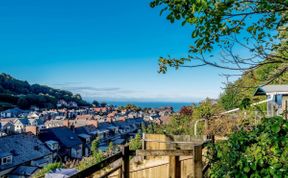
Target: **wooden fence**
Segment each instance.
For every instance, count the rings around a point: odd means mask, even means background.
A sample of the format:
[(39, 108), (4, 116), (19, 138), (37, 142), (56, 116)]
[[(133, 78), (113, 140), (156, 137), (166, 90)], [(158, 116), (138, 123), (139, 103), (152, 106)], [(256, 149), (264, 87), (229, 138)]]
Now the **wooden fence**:
[[(101, 175), (97, 174), (97, 177), (106, 177), (113, 178), (111, 177), (132, 178), (136, 177), (138, 178), (153, 177), (157, 178), (166, 177), (173, 178), (190, 177), (199, 178), (203, 177), (203, 173), (207, 170), (207, 166), (203, 166), (202, 154), (202, 150), (207, 142), (212, 140), (209, 139), (204, 142), (197, 139), (189, 137), (157, 135), (145, 135), (143, 142), (143, 148), (145, 149), (134, 151), (129, 150), (129, 146), (124, 146), (120, 152), (104, 160), (99, 163), (72, 176), (74, 178), (93, 177), (93, 174), (102, 170), (116, 161), (121, 160), (121, 164), (112, 168), (109, 168), (106, 172)], [(137, 156), (144, 157), (149, 160), (149, 159), (157, 157), (169, 157), (168, 161), (163, 161), (159, 164), (143, 167), (144, 168), (130, 170), (131, 165), (130, 164), (129, 158), (136, 155)], [(184, 175), (187, 171), (189, 174)]]

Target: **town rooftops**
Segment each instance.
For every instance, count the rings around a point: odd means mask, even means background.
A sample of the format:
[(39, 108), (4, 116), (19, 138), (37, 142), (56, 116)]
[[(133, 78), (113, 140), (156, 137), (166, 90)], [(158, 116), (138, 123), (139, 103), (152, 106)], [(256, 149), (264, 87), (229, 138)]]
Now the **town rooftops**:
[(77, 146), (81, 144), (81, 140), (79, 139), (77, 135), (68, 128), (64, 127), (55, 127), (57, 128), (52, 128), (41, 130), (39, 136), (42, 141), (54, 140), (59, 142), (60, 144), (60, 145), (70, 148)]
[(50, 154), (52, 154), (51, 153), (44, 143), (40, 141), (37, 137), (31, 134), (18, 134), (16, 135), (12, 135), (8, 136), (0, 137), (0, 152), (6, 154), (4, 153), (8, 153), (12, 154), (13, 158), (12, 160), (12, 164), (0, 165), (0, 170), (4, 170), (24, 163), (33, 160), (39, 159)]
[(254, 96), (258, 96), (272, 94), (288, 94), (288, 85), (267, 85), (257, 88), (256, 92), (255, 92)]
[(89, 140), (91, 137), (91, 136), (87, 134), (78, 134), (79, 137), (86, 139), (88, 138)]

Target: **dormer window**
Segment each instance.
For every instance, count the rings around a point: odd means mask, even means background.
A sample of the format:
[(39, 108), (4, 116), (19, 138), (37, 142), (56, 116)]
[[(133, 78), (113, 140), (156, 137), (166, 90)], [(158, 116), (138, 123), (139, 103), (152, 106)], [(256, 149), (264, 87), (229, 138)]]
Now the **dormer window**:
[(1, 160), (1, 164), (0, 165), (3, 165), (12, 164), (12, 155), (8, 155), (10, 156), (2, 157)]

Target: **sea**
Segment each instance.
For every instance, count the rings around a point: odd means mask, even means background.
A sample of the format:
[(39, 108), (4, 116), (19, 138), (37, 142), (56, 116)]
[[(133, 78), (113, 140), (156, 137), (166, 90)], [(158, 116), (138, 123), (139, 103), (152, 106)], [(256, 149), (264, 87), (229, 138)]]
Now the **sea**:
[(178, 112), (184, 106), (190, 106), (194, 103), (190, 102), (142, 102), (134, 101), (129, 102), (125, 101), (111, 101), (106, 103), (111, 104), (117, 106), (126, 106), (128, 104), (132, 104), (142, 108), (156, 108), (165, 107), (170, 106), (168, 107), (173, 107), (174, 112)]

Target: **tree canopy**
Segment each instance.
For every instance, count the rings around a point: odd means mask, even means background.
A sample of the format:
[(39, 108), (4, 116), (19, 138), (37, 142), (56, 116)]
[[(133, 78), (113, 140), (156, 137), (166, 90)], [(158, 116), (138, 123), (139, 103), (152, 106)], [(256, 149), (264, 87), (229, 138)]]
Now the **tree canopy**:
[[(180, 67), (198, 67), (208, 65), (241, 72), (252, 70), (267, 64), (282, 64), (278, 69), (270, 78), (273, 78), (286, 72), (288, 68), (287, 44), (288, 0), (266, 0), (268, 1), (259, 0), (244, 1), (232, 0), (223, 1), (217, 0), (154, 0), (150, 3), (151, 8), (160, 7), (161, 9), (160, 15), (165, 14), (168, 20), (172, 23), (176, 21), (181, 21), (183, 26), (188, 25), (192, 26), (191, 38), (194, 40), (189, 49), (188, 55), (181, 58), (160, 57), (159, 62), (160, 68), (159, 72), (165, 73), (168, 67), (174, 67), (177, 69)], [(211, 53), (213, 49), (218, 49), (219, 55), (215, 56)], [(239, 49), (245, 49), (245, 53), (239, 52)]]

